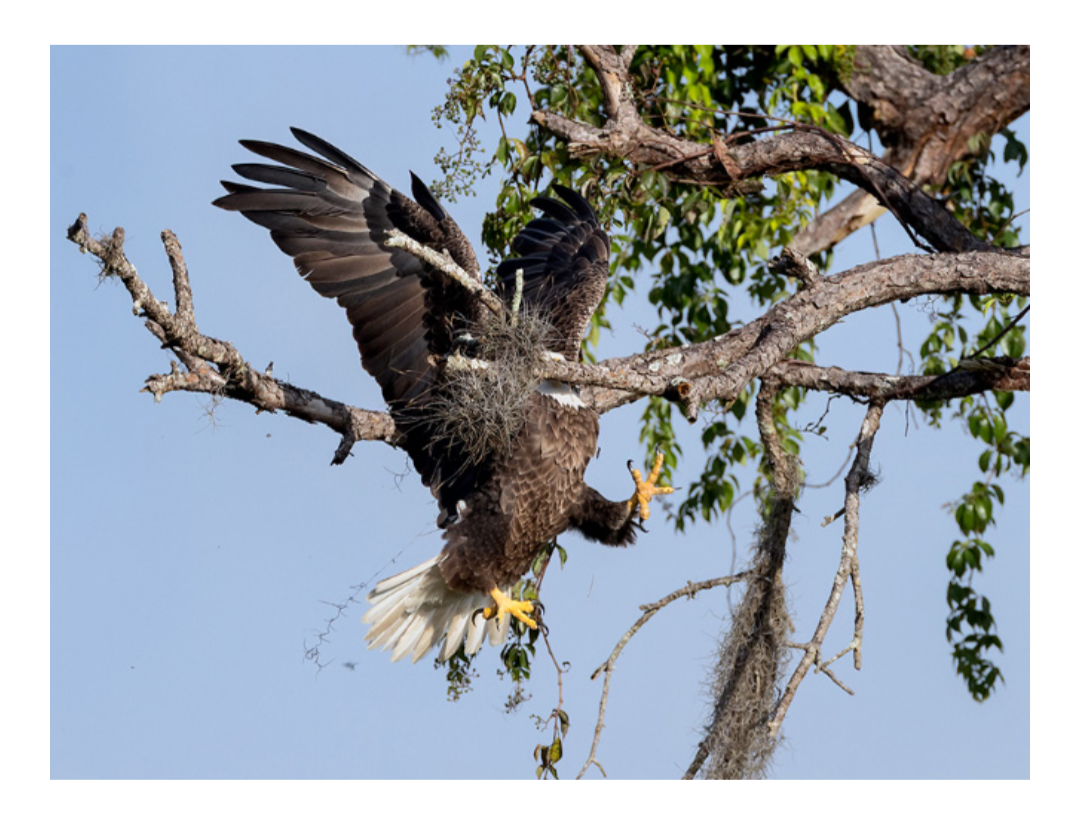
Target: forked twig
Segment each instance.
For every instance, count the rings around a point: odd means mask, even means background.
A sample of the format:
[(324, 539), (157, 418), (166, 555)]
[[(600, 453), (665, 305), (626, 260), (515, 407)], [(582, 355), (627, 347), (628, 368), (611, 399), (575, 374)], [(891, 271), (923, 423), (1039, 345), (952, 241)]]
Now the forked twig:
[(856, 666), (861, 666), (861, 653), (863, 615), (861, 597), (861, 584), (856, 583), (860, 493), (869, 470), (869, 457), (880, 422), (884, 405), (878, 401), (870, 405), (864, 418), (856, 444), (856, 457), (845, 481), (846, 490), (844, 510), (845, 524), (840, 562), (829, 596), (811, 640), (803, 647), (803, 656), (791, 677), (769, 723), (770, 733), (775, 737), (804, 677), (814, 664), (843, 686), (827, 668), (833, 659), (825, 663), (820, 662), (821, 648), (834, 618), (849, 577), (857, 587), (856, 604), (855, 635), (848, 649), (855, 651)]

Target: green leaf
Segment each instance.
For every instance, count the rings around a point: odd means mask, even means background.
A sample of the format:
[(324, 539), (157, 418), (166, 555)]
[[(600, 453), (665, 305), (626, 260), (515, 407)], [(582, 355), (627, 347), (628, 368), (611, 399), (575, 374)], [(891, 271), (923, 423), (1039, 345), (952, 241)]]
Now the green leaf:
[(562, 742), (561, 738), (556, 738), (551, 745), (549, 752), (549, 759), (552, 764), (557, 763), (562, 757)]
[(558, 717), (560, 724), (560, 731), (564, 736), (567, 733), (570, 725), (569, 716), (564, 710), (560, 709), (558, 712)]

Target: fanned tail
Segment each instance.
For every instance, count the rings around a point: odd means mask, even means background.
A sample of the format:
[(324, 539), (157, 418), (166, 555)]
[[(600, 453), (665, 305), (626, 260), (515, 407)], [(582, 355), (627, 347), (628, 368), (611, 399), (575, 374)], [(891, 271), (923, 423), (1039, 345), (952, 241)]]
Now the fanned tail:
[(466, 653), (473, 654), (478, 651), (486, 632), (492, 647), (506, 640), (511, 619), (504, 619), (501, 628), (497, 619), (485, 620), (479, 612), (492, 603), (491, 596), (483, 592), (463, 592), (451, 590), (446, 584), (439, 566), (445, 557), (441, 554), (423, 563), (379, 582), (367, 597), (371, 605), (361, 621), (371, 625), (366, 637), (370, 649), (386, 648), (392, 651), (391, 660), (395, 662), (409, 655), (414, 663), (446, 637), (439, 658), (445, 660), (455, 653), (464, 641)]

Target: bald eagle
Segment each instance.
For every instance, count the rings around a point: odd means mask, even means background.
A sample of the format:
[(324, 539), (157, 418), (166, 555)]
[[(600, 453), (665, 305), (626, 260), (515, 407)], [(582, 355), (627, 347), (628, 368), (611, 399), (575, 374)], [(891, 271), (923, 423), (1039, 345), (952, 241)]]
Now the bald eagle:
[[(213, 203), (269, 229), (272, 240), (293, 259), (297, 270), (319, 294), (335, 299), (344, 308), (365, 368), (378, 382), (407, 454), (437, 501), (445, 546), (434, 558), (378, 583), (368, 596), (368, 647), (390, 649), (394, 662), (409, 655), (415, 662), (441, 642), (440, 659), (447, 659), (464, 643), (467, 654), (476, 653), (486, 634), (493, 645), (504, 641), (512, 618), (536, 630), (532, 602), (512, 599), (511, 589), (550, 541), (569, 528), (608, 546), (632, 544), (638, 522), (647, 517), (650, 497), (672, 490), (658, 485), (660, 455), (647, 479), (632, 470), (636, 488), (629, 501), (610, 501), (584, 482), (584, 473), (597, 445), (599, 418), (574, 386), (552, 380), (531, 382), (525, 393), (519, 419), (506, 446), (477, 455), (462, 437), (446, 436), (435, 408), (454, 400), (447, 364), (454, 356), (468, 358), (489, 310), (478, 296), (429, 263), (387, 242), (398, 232), (450, 258), (479, 284), (482, 275), (475, 253), (460, 228), (416, 175), (412, 175), (411, 200), (345, 153), (307, 131), (291, 129), (297, 140), (316, 155), (268, 142), (241, 140), (241, 146), (278, 164), (242, 163), (232, 167), (241, 177), (268, 187), (223, 181), (227, 194)], [(575, 191), (555, 185), (557, 197), (538, 197), (531, 202), (544, 215), (530, 222), (511, 243), (514, 256), (498, 265), (496, 294), (509, 307), (515, 295), (521, 311), (543, 318), (545, 355), (578, 361), (582, 340), (607, 286), (610, 242), (588, 202)]]

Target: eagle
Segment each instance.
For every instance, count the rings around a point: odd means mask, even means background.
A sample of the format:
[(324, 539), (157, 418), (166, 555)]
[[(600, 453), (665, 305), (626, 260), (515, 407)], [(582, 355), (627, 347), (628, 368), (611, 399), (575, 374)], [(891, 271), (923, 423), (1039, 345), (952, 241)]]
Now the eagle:
[[(275, 244), (293, 259), (297, 271), (322, 296), (335, 299), (344, 310), (366, 371), (377, 380), (398, 432), (400, 445), (437, 501), (444, 546), (434, 558), (377, 583), (367, 597), (370, 605), (364, 617), (368, 647), (390, 649), (393, 662), (409, 656), (415, 662), (441, 643), (439, 658), (445, 661), (464, 644), (466, 654), (477, 653), (486, 635), (493, 646), (505, 641), (513, 618), (535, 631), (534, 603), (512, 597), (512, 588), (551, 541), (568, 529), (608, 546), (632, 544), (653, 496), (672, 492), (658, 483), (663, 457), (659, 452), (647, 478), (630, 465), (636, 489), (627, 501), (611, 501), (585, 483), (584, 474), (597, 446), (599, 418), (574, 385), (550, 379), (527, 382), (507, 442), (478, 452), (470, 439), (448, 433), (441, 409), (455, 402), (452, 361), (465, 370), (500, 365), (477, 358), (477, 347), (491, 327), (491, 303), (466, 284), (484, 282), (477, 257), (465, 235), (423, 182), (411, 173), (411, 200), (344, 152), (309, 132), (293, 128), (293, 136), (312, 153), (264, 141), (240, 140), (241, 146), (272, 162), (234, 164), (236, 174), (257, 185), (222, 180), (227, 193), (213, 203), (268, 229)], [(566, 187), (553, 185), (556, 196), (539, 196), (530, 203), (542, 213), (512, 240), (512, 256), (496, 267), (494, 292), (507, 314), (535, 317), (541, 355), (576, 362), (592, 318), (606, 291), (611, 243), (586, 198)], [(453, 261), (467, 278), (465, 283), (394, 242), (401, 234)]]

